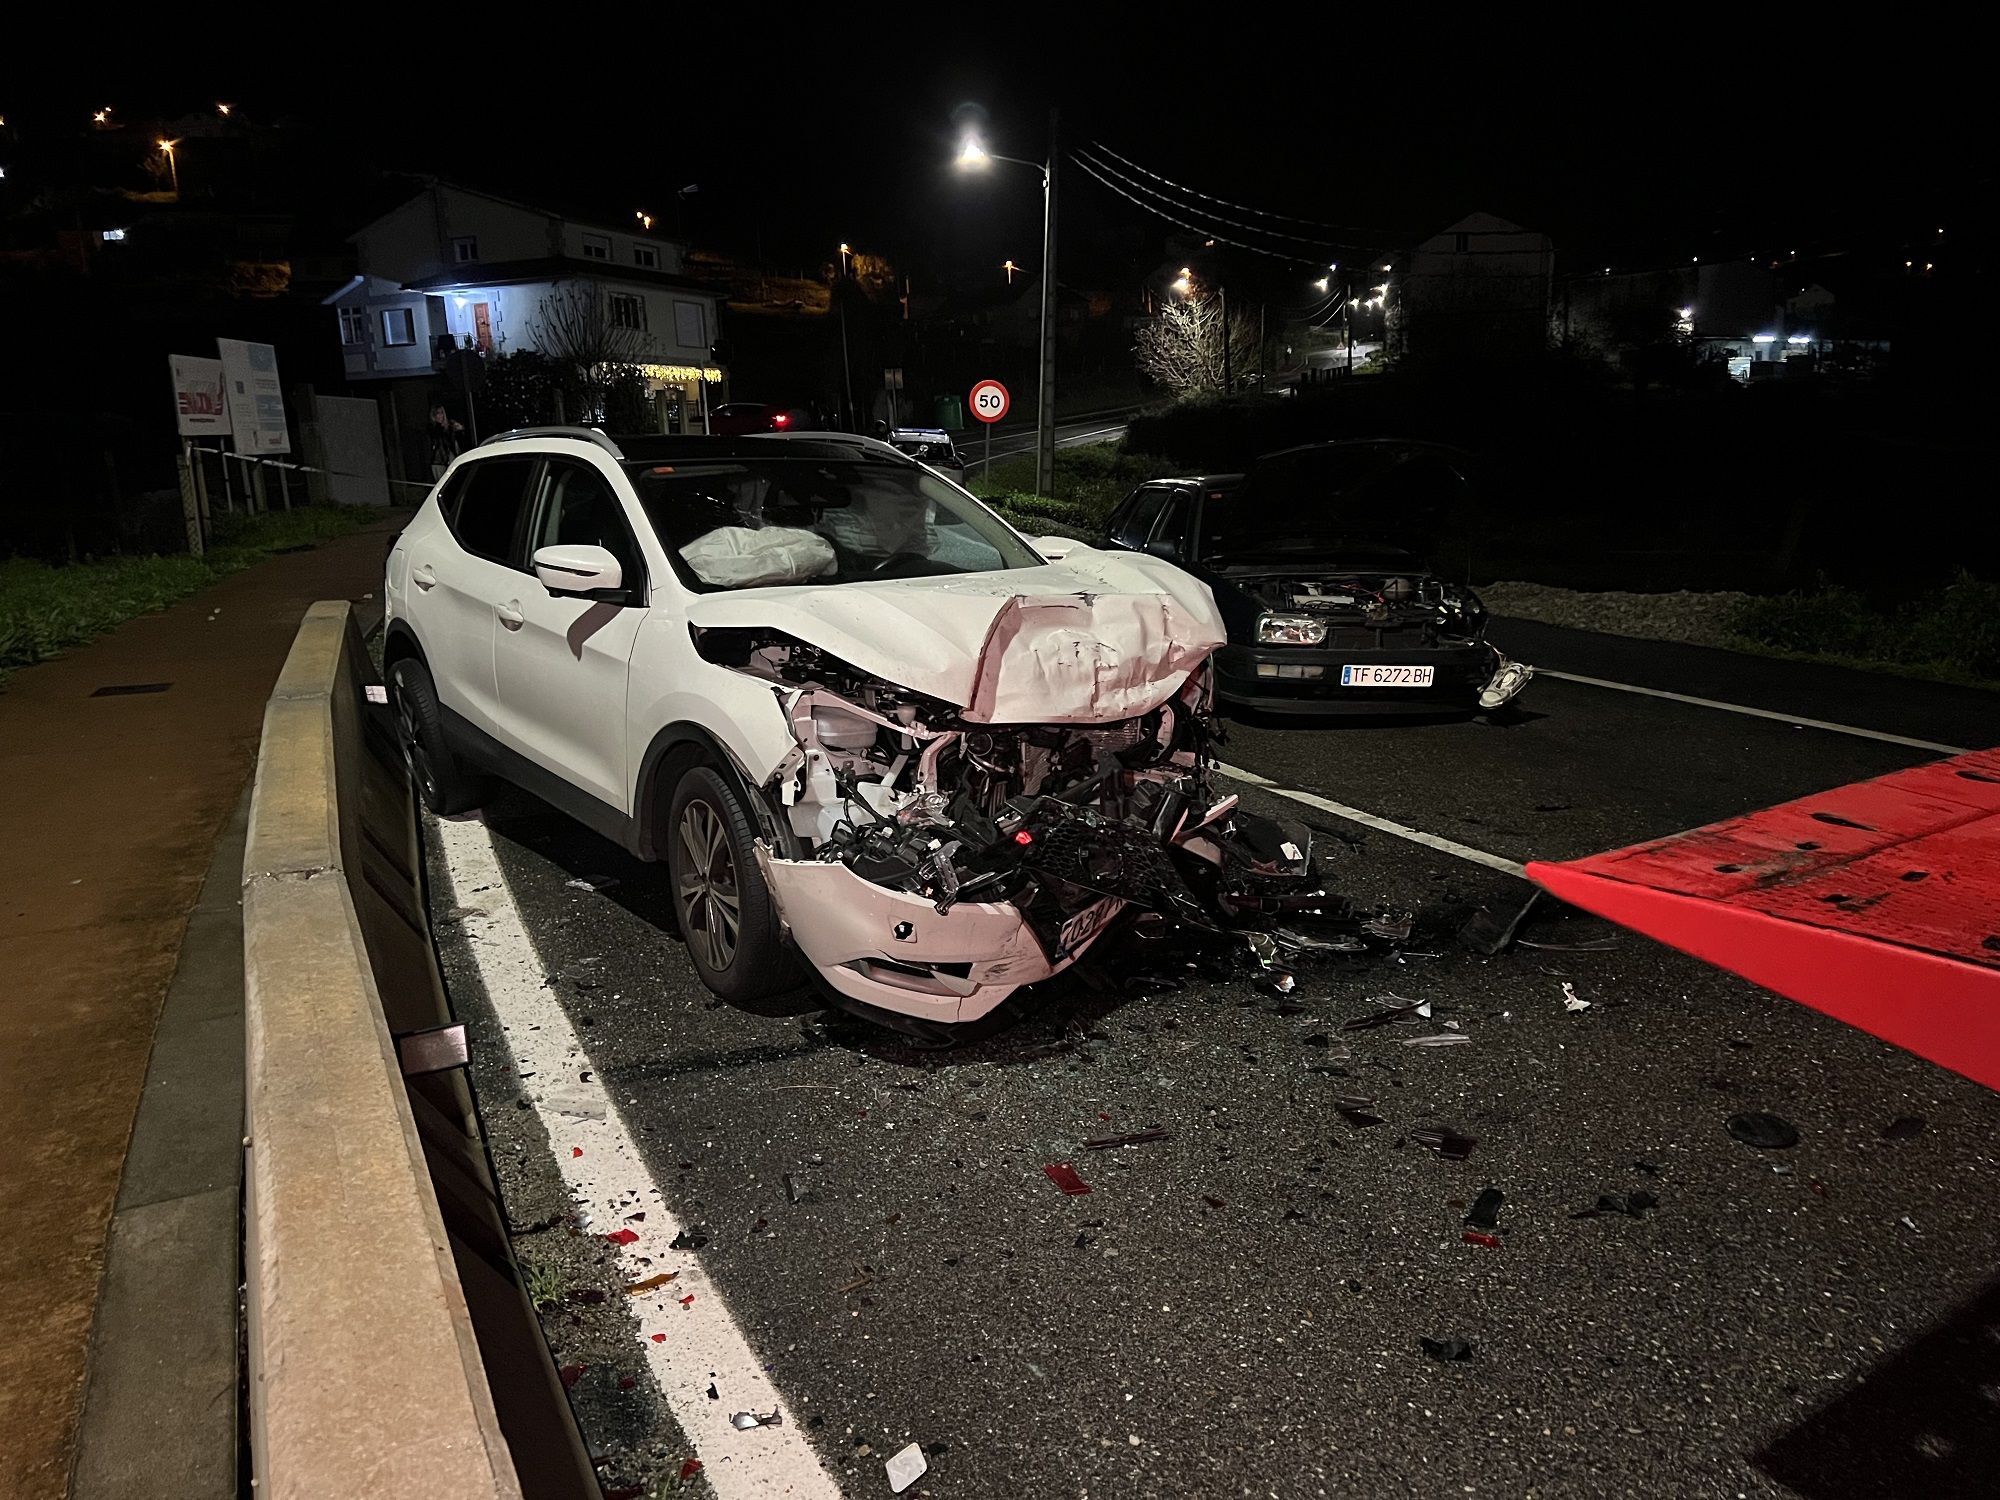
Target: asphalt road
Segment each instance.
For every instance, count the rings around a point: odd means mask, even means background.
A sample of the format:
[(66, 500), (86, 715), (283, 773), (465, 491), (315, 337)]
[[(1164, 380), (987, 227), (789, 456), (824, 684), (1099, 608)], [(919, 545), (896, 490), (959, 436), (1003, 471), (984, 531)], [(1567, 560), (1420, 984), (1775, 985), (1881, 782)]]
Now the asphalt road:
[[(485, 992), (492, 894), (434, 856), (440, 939), (454, 996), (473, 1026), (476, 1083), (528, 1264), (558, 1287), (547, 1328), (611, 1490), (652, 1481), (699, 1453), (720, 1493), (887, 1495), (883, 1459), (915, 1440), (931, 1461), (914, 1494), (1007, 1495), (1989, 1495), (2000, 1444), (2000, 1097), (1808, 1010), (1629, 934), (1607, 951), (1528, 947), (1482, 959), (1443, 937), (1473, 904), (1519, 901), (1514, 877), (1251, 789), (1247, 802), (1315, 824), (1335, 883), (1357, 899), (1417, 909), (1419, 933), (1404, 957), (1301, 970), (1291, 997), (1128, 952), (1119, 993), (1060, 983), (1034, 1017), (974, 1048), (928, 1055), (838, 1016), (745, 1014), (711, 1002), (668, 934), (663, 876), (521, 796), (489, 808), (492, 850), (538, 966), (577, 1039), (566, 1077), (521, 1078)], [(1926, 749), (1543, 676), (1513, 723), (1235, 727), (1230, 763), (1508, 860), (1582, 855), (1919, 762)], [(1500, 621), (1495, 638), (1542, 667), (1953, 745), (2000, 741), (1990, 696)], [(726, 1306), (820, 1467), (759, 1469), (758, 1432), (729, 1431), (731, 1388), (671, 1419), (658, 1394), (678, 1303), (619, 1294), (630, 1269), (598, 1238), (617, 1222), (688, 1225), (702, 1248), (632, 1247)], [(550, 1149), (549, 1097), (583, 1082), (605, 1090), (628, 1129), (631, 1197), (576, 1206)], [(1761, 1152), (1729, 1138), (1723, 1122), (1740, 1110), (1771, 1110), (1798, 1126), (1796, 1149)], [(1341, 1032), (1392, 995), (1432, 1002), (1429, 1024)], [(1504, 1193), (1494, 1249), (1462, 1238), (1468, 1206), (1489, 1185)], [(1526, 929), (1532, 940), (1564, 945), (1608, 934), (1593, 918), (1555, 916)], [(1409, 1136), (1430, 1126), (1478, 1137), (1468, 1159), (1449, 1161)], [(1642, 1216), (1574, 1214), (1635, 1190), (1658, 1199)], [(1100, 1152), (1083, 1140), (1155, 1126), (1170, 1138)], [(1094, 1191), (1065, 1197), (1041, 1168), (1070, 1162)], [(1467, 1341), (1465, 1362), (1429, 1358), (1420, 1339)], [(1350, 1123), (1339, 1097), (1369, 1098), (1381, 1124)], [(1408, 1039), (1455, 1030), (1468, 1044), (1413, 1048)], [(1917, 1134), (1883, 1135), (1901, 1116), (1923, 1119)], [(1591, 1007), (1565, 1010), (1565, 980)]]
[[(1058, 422), (1055, 435), (1057, 447), (1070, 447), (1121, 440), (1125, 430), (1121, 411)], [(994, 461), (1036, 451), (1037, 433), (1031, 417), (1027, 422), (1009, 421), (997, 425), (993, 435), (991, 456)], [(967, 462), (967, 477), (978, 477), (986, 457), (985, 434), (975, 422), (973, 429), (956, 434), (954, 440), (960, 456)]]

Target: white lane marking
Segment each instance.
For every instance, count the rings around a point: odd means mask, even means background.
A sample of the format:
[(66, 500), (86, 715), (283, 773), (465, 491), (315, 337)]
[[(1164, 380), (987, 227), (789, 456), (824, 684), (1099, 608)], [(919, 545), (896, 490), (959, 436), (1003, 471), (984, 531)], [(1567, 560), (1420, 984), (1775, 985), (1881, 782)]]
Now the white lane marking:
[(1108, 441), (1114, 435), (1122, 434), (1125, 430), (1125, 424), (1119, 424), (1059, 439), (1056, 446), (1076, 446), (1091, 442)]
[(1424, 832), (1310, 792), (1281, 786), (1253, 772), (1220, 762), (1217, 767), (1222, 774), (1360, 825), (1407, 840), (1510, 875), (1524, 876), (1524, 866), (1520, 863), (1465, 845), (1444, 837)]
[(1754, 707), (1550, 669), (1537, 666), (1536, 676), (1683, 703), (1792, 725), (1864, 738), (1905, 747), (1951, 755), (1968, 753), (1965, 748), (1854, 726), (1767, 710)]
[[(489, 1000), (507, 1030), (507, 1042), (545, 1126), (565, 1182), (591, 1216), (590, 1232), (601, 1235), (628, 1228), (639, 1238), (618, 1248), (619, 1269), (628, 1283), (675, 1271), (678, 1278), (631, 1302), (640, 1330), (641, 1348), (673, 1414), (704, 1464), (704, 1476), (723, 1500), (839, 1500), (839, 1487), (824, 1468), (696, 1257), (669, 1247), (683, 1227), (649, 1174), (621, 1114), (594, 1071), (587, 1082), (580, 1076), (591, 1064), (567, 1015), (549, 987), (496, 858), (486, 824), (469, 818), (436, 822), (455, 902), (465, 913), (462, 926)], [(731, 1414), (775, 1408), (784, 1412), (783, 1425), (736, 1431)], [(706, 1397), (712, 1378), (722, 1399)], [(626, 1215), (643, 1211), (644, 1221), (628, 1223)]]

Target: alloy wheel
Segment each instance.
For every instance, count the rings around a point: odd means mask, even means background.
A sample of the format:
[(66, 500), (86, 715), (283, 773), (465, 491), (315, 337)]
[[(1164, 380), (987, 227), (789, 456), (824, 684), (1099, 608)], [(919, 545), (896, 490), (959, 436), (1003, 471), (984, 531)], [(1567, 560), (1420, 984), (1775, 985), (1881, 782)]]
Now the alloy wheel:
[(708, 967), (716, 972), (729, 968), (737, 949), (741, 918), (741, 904), (732, 851), (719, 813), (707, 801), (690, 799), (683, 810), (678, 831), (685, 862), (676, 890), (684, 935), (691, 946), (697, 947)]
[(435, 803), (437, 792), (434, 769), (424, 745), (417, 715), (408, 690), (399, 678), (395, 695), (397, 732), (406, 766), (427, 802)]

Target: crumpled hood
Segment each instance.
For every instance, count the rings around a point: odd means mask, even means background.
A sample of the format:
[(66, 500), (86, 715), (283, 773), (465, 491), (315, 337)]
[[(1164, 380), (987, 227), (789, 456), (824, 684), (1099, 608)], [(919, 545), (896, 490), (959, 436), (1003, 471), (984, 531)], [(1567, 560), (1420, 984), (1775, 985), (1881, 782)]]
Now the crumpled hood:
[(1222, 621), (1208, 586), (1164, 560), (1143, 554), (1102, 552), (1078, 544), (1062, 561), (1033, 568), (930, 578), (750, 589), (702, 596), (686, 608), (695, 629), (769, 627), (817, 647), (864, 672), (951, 703), (977, 723), (1081, 723), (1115, 721), (1146, 712), (1177, 694), (1192, 670), (1226, 639)]

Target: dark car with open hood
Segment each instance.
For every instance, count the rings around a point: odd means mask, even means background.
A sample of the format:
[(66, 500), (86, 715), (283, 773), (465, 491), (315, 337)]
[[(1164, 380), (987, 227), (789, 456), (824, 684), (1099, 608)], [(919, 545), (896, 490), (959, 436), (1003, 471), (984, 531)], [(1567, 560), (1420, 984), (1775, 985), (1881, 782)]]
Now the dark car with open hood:
[(1464, 522), (1476, 501), (1469, 456), (1439, 445), (1399, 440), (1362, 440), (1309, 445), (1265, 455), (1247, 473), (1162, 479), (1143, 484), (1116, 507), (1106, 522), (1106, 544), (1170, 559), (1210, 586), (1226, 626), (1227, 642), (1215, 655), (1217, 696), (1228, 706), (1275, 713), (1440, 714), (1496, 710), (1511, 701), (1532, 677), (1532, 668), (1510, 660), (1486, 640), (1487, 612), (1470, 586), (1454, 581), (1431, 559), (1442, 538)]

